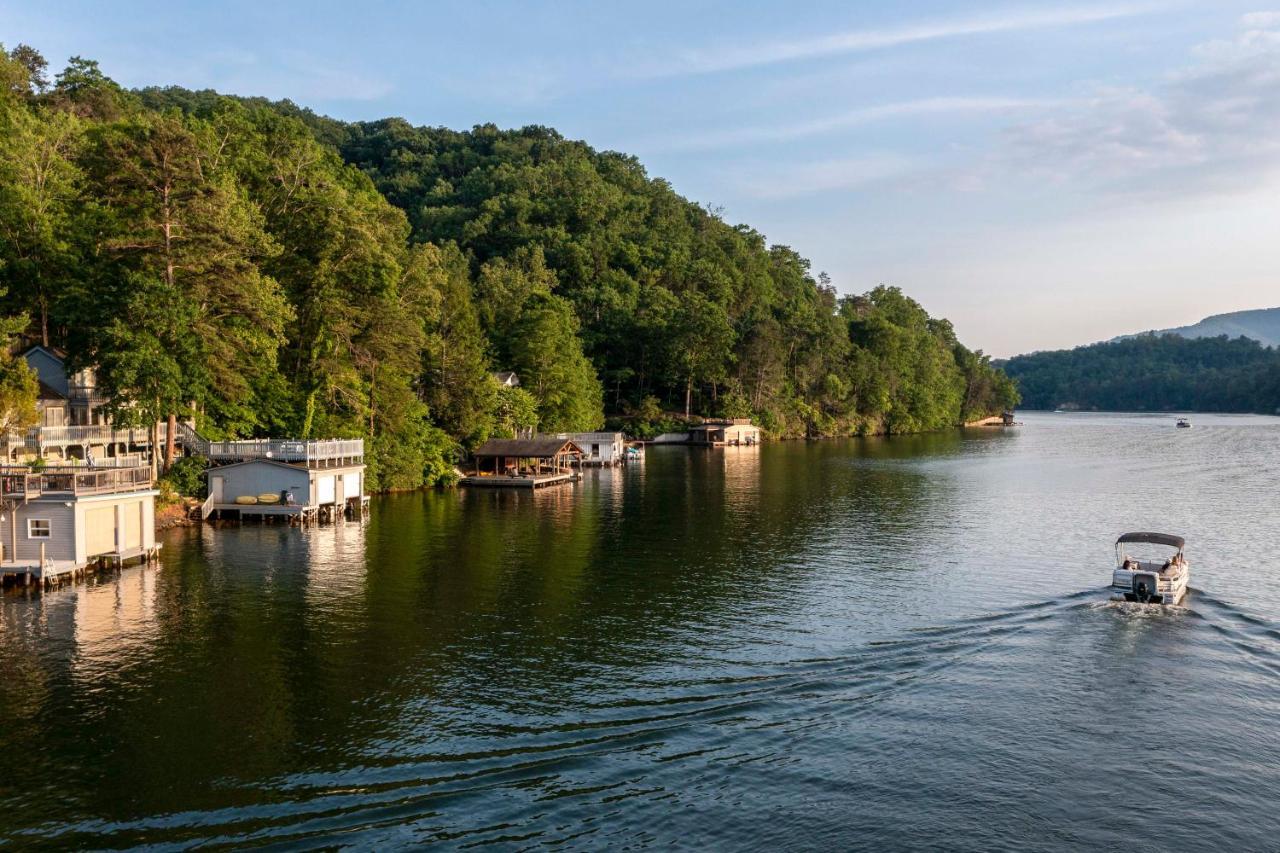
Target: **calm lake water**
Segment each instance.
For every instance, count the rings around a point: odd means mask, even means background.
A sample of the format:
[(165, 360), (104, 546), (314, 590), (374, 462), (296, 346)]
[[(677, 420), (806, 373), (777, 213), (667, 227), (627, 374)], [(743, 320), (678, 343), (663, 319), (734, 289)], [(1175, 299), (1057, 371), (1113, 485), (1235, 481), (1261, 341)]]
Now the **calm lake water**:
[[(1176, 430), (1170, 417), (1025, 414), (1015, 430), (719, 450), (653, 449), (642, 467), (589, 473), (579, 486), (533, 494), (467, 491), (375, 498), (370, 521), (301, 531), (277, 527), (182, 530), (165, 535), (163, 563), (31, 598), (9, 595), (0, 602), (0, 844), (103, 847), (267, 844), (372, 848), (438, 842), (454, 845), (888, 849), (1275, 849), (1280, 843), (1280, 519), (1280, 419), (1197, 416), (1195, 430)], [(1115, 536), (1133, 528), (1186, 534), (1194, 588), (1183, 610), (1105, 604)]]

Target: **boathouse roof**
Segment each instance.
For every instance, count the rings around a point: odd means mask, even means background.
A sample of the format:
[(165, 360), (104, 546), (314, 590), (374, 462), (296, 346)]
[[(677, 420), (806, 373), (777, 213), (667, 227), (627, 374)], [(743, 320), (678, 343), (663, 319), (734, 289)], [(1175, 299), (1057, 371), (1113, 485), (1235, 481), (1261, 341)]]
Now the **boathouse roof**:
[(471, 454), (475, 457), (482, 458), (505, 457), (538, 458), (548, 458), (566, 453), (581, 454), (581, 450), (574, 441), (553, 436), (537, 436), (530, 438), (504, 439), (489, 439)]

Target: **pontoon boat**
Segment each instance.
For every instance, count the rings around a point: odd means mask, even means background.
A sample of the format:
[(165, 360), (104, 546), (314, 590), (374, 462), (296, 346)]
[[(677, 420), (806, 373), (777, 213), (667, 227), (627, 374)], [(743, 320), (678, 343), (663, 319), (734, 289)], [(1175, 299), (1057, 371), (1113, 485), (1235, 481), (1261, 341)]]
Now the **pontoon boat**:
[[(1175, 535), (1147, 532), (1133, 532), (1122, 535), (1116, 542), (1116, 567), (1113, 573), (1112, 591), (1114, 600), (1155, 604), (1178, 605), (1188, 591), (1189, 565), (1183, 553), (1185, 542), (1183, 538)], [(1174, 554), (1150, 559), (1133, 557), (1126, 546), (1135, 544), (1151, 545), (1174, 549)]]
[(1176, 428), (1192, 428), (1192, 422), (1187, 418), (1179, 418), (1176, 423)]

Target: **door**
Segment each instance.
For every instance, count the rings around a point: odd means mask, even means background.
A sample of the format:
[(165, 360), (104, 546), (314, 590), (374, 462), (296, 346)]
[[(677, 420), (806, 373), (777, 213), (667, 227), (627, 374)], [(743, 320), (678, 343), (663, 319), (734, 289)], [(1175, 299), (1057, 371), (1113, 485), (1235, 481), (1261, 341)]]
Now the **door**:
[(327, 504), (331, 504), (335, 502), (335, 479), (334, 475), (321, 476), (317, 478), (318, 496), (317, 503), (321, 505)]
[(116, 506), (109, 506), (86, 508), (84, 515), (86, 554), (88, 558), (116, 552)]
[(210, 495), (214, 504), (219, 504), (223, 502), (224, 477), (219, 475), (210, 476)]
[(139, 501), (123, 505), (124, 528), (123, 533), (123, 547), (130, 549), (140, 548), (142, 544), (142, 505)]

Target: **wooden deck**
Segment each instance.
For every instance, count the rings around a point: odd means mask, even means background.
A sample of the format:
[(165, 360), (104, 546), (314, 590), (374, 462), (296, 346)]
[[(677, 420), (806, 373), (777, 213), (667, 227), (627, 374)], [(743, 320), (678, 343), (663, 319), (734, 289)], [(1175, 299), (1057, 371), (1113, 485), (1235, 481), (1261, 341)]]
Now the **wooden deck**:
[(581, 477), (576, 473), (560, 473), (518, 477), (502, 476), (469, 476), (461, 479), (461, 485), (468, 486), (507, 488), (525, 488), (534, 489), (574, 482)]
[(6, 584), (15, 583), (25, 585), (39, 584), (47, 587), (64, 581), (80, 578), (100, 567), (120, 567), (133, 562), (149, 562), (157, 558), (161, 546), (158, 544), (152, 548), (137, 547), (92, 557), (86, 564), (79, 565), (69, 560), (45, 560), (42, 565), (41, 560), (6, 560), (0, 564), (0, 582)]

